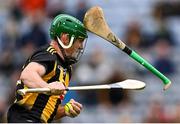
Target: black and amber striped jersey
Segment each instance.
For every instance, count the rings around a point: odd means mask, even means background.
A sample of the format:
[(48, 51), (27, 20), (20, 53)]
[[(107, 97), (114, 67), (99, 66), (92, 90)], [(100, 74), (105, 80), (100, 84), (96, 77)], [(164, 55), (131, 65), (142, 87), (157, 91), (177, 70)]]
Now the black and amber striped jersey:
[[(38, 50), (29, 58), (27, 60), (24, 66), (23, 65), (23, 69), (31, 62), (36, 62), (42, 65), (46, 68), (46, 72), (44, 76), (42, 77), (45, 82), (50, 83), (56, 81), (64, 82), (64, 85), (67, 87), (69, 85), (69, 81), (71, 76), (71, 66), (66, 64), (60, 57), (52, 46), (48, 45), (48, 46), (43, 47)], [(29, 111), (29, 116), (32, 116), (39, 119), (44, 122), (51, 122), (55, 116), (58, 106), (61, 102), (61, 96), (56, 96), (38, 93), (29, 93), (24, 96), (22, 96), (17, 93), (16, 95), (16, 99), (15, 103), (22, 106), (27, 108)], [(20, 80), (17, 81), (17, 86), (16, 90), (25, 88), (29, 88)]]

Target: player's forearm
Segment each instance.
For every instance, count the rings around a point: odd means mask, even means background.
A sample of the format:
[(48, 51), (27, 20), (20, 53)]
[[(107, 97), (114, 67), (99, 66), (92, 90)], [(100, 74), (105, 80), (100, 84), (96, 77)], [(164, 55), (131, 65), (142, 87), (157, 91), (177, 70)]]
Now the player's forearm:
[(23, 72), (20, 77), (20, 81), (21, 79), (25, 85), (32, 88), (38, 88), (36, 87), (40, 88), (47, 87), (48, 84), (45, 82), (37, 72), (31, 72), (25, 71), (27, 72)]
[(66, 116), (64, 106), (59, 105), (56, 116), (55, 115), (55, 120), (60, 119), (65, 116)]

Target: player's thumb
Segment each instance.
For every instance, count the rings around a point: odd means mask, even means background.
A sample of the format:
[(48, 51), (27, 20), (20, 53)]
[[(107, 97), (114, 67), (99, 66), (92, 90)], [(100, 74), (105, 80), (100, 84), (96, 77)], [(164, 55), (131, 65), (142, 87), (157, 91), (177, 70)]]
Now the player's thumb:
[(74, 99), (70, 99), (69, 103), (74, 103), (76, 101)]

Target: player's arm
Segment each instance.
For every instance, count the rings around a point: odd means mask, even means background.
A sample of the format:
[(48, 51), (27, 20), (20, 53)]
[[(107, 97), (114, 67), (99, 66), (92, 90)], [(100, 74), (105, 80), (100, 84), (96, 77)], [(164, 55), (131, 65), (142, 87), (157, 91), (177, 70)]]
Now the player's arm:
[(21, 74), (20, 78), (27, 87), (34, 88), (43, 88), (58, 89), (65, 89), (64, 85), (62, 84), (64, 83), (60, 83), (56, 81), (48, 84), (48, 83), (45, 82), (42, 78), (42, 77), (46, 72), (46, 68), (42, 65), (36, 62), (30, 62), (24, 69)]
[(65, 110), (64, 106), (60, 105), (59, 105), (56, 116), (55, 115), (55, 120), (57, 120), (65, 116), (66, 116), (65, 111)]
[(73, 118), (79, 115), (82, 109), (82, 105), (78, 102), (73, 99), (72, 99), (64, 106), (59, 105), (56, 116), (55, 115), (55, 119), (59, 119), (65, 116), (68, 116)]
[(47, 87), (48, 84), (44, 81), (41, 77), (45, 74), (46, 70), (44, 66), (36, 62), (30, 62), (23, 70), (21, 73), (20, 78), (26, 86), (33, 88), (39, 87), (40, 88)]

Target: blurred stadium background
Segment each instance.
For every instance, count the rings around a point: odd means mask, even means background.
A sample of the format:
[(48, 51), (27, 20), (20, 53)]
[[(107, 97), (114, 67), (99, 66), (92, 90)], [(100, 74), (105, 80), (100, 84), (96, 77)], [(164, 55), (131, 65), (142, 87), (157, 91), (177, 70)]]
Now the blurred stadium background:
[(143, 122), (172, 122), (180, 122), (180, 98), (178, 94), (180, 93), (180, 59), (179, 55), (180, 51), (180, 0), (0, 0), (0, 73), (0, 122), (4, 122), (7, 109), (14, 100), (15, 86), (21, 70), (21, 68), (26, 59), (34, 50), (50, 41), (48, 31), (52, 18), (61, 13), (71, 14), (82, 20), (83, 16), (87, 9), (94, 5), (98, 5), (102, 7), (107, 21), (112, 30), (127, 44), (141, 55), (172, 80), (172, 86), (166, 91), (162, 90), (163, 86), (162, 82), (156, 77), (122, 52), (102, 39), (90, 33), (89, 36), (86, 50), (80, 62), (75, 65), (71, 82), (71, 86), (76, 85), (84, 85), (95, 84), (112, 83), (126, 79), (131, 78), (143, 81), (147, 83), (146, 89), (139, 91), (105, 91), (93, 91), (69, 92), (66, 97), (63, 103), (67, 102), (70, 98), (74, 98), (83, 104), (84, 108), (82, 112), (78, 117), (73, 119), (66, 117), (55, 122), (62, 122), (66, 123), (71, 122), (85, 122), (90, 123), (97, 122), (101, 123), (106, 122), (110, 123), (117, 122), (134, 122), (138, 123)]

